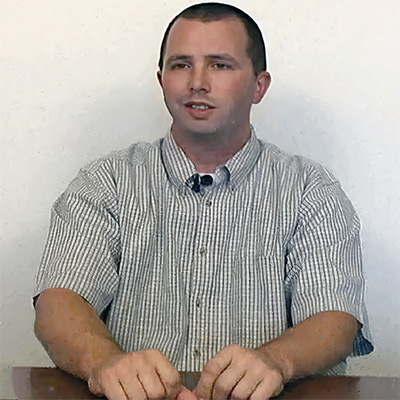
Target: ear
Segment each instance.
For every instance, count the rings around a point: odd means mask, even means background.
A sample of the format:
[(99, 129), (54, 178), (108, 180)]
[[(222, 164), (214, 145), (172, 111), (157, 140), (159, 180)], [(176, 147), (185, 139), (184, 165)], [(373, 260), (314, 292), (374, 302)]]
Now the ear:
[(163, 73), (159, 70), (157, 73), (157, 79), (162, 89), (163, 89), (162, 74)]
[(268, 89), (271, 83), (271, 75), (266, 71), (262, 71), (257, 75), (256, 80), (256, 89), (254, 93), (253, 100), (253, 104), (257, 104), (261, 101)]

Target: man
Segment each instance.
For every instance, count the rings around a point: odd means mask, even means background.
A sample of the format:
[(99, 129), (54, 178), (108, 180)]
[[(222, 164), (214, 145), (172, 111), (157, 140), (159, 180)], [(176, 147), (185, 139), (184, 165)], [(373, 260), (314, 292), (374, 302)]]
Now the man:
[[(323, 168), (299, 157), (290, 156), (256, 138), (249, 119), (251, 106), (260, 102), (268, 89), (271, 80), (266, 68), (264, 43), (258, 27), (250, 17), (232, 6), (211, 3), (192, 6), (177, 16), (168, 27), (161, 49), (158, 77), (173, 122), (169, 135), (153, 144), (140, 144), (96, 161), (81, 171), (53, 208), (50, 232), (37, 280), (35, 332), (58, 367), (87, 380), (91, 391), (115, 399), (154, 399), (162, 397), (184, 399), (266, 399), (279, 393), (287, 380), (324, 371), (343, 372), (347, 355), (366, 354), (372, 350), (363, 300), (363, 281), (360, 258), (359, 220), (336, 180)], [(180, 385), (177, 370), (202, 371), (196, 390), (192, 393)]]

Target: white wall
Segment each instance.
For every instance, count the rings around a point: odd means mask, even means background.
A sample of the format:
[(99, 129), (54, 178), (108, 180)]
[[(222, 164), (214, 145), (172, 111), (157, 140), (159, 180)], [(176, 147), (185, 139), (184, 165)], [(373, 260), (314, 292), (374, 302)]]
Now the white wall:
[[(1, 397), (10, 396), (10, 367), (14, 365), (51, 365), (49, 360), (32, 334), (33, 312), (30, 298), (33, 288), (34, 277), (48, 227), (50, 206), (81, 166), (97, 156), (139, 140), (151, 140), (164, 134), (169, 122), (155, 78), (159, 44), (168, 21), (179, 11), (194, 1), (176, 0), (172, 1), (148, 0), (138, 7), (134, 1), (96, 0), (35, 0), (0, 0), (1, 108), (0, 192), (1, 200)], [(364, 256), (368, 287), (368, 304), (376, 346), (373, 355), (351, 362), (350, 373), (377, 375), (399, 375), (399, 197), (399, 127), (399, 0), (237, 0), (232, 2), (253, 15), (261, 26), (268, 44), (269, 68), (273, 76), (273, 84), (268, 96), (253, 112), (253, 121), (262, 137), (289, 151), (305, 155), (325, 164), (337, 175), (359, 211), (363, 222)]]

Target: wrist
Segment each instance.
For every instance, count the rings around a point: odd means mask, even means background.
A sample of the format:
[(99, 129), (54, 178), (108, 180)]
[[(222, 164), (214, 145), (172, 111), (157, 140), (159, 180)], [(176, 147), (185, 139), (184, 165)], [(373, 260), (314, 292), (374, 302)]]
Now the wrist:
[(82, 371), (86, 380), (93, 376), (97, 371), (107, 364), (109, 364), (115, 358), (121, 357), (126, 354), (112, 339), (104, 338), (100, 338), (100, 340), (92, 340), (89, 347), (88, 345), (85, 352), (83, 353), (79, 363), (81, 371)]
[(282, 381), (285, 383), (292, 379), (294, 375), (294, 364), (285, 353), (281, 351), (280, 346), (270, 342), (266, 345), (261, 346), (255, 350), (262, 354), (274, 363), (276, 368), (280, 373), (282, 377)]

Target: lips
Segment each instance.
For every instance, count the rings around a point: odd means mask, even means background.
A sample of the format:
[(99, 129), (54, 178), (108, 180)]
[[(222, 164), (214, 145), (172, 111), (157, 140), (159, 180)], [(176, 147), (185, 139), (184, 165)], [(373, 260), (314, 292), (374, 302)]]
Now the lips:
[(211, 104), (206, 102), (192, 101), (191, 101), (184, 104), (185, 108), (187, 111), (191, 116), (192, 117), (196, 119), (205, 119), (209, 117), (213, 112), (216, 108)]
[(191, 108), (197, 110), (201, 110), (212, 109), (216, 108), (214, 106), (208, 103), (204, 102), (187, 102), (186, 104), (185, 102), (185, 107)]

